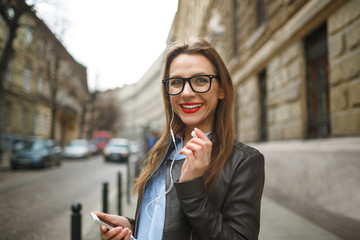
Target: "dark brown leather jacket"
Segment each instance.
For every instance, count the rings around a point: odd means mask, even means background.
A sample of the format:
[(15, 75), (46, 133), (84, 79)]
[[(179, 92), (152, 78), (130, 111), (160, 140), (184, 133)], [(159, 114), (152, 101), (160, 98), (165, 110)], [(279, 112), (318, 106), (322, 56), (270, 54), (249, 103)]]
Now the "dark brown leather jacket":
[[(210, 193), (206, 192), (202, 177), (183, 183), (176, 182), (175, 187), (166, 196), (165, 222), (163, 235), (163, 239), (173, 240), (194, 239), (208, 240), (211, 239), (258, 239), (260, 224), (260, 205), (264, 182), (264, 157), (260, 152), (253, 148), (244, 144), (235, 141), (231, 155), (222, 169), (214, 186)], [(129, 220), (133, 226), (135, 238), (138, 225), (137, 221), (141, 207), (143, 194), (139, 195), (136, 213), (136, 220)], [(179, 179), (182, 165), (184, 160), (179, 160), (174, 162), (173, 179)], [(167, 161), (166, 180), (167, 188), (170, 183), (169, 172), (171, 161)], [(169, 147), (162, 161), (167, 158), (172, 149)]]

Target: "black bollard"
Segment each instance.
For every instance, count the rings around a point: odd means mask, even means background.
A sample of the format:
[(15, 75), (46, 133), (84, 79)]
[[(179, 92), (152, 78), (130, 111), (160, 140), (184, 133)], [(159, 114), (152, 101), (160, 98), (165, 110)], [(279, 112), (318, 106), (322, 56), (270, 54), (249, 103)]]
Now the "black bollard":
[(122, 176), (121, 172), (118, 172), (118, 215), (122, 216)]
[(141, 165), (139, 158), (135, 163), (135, 179), (139, 177), (140, 173), (140, 163)]
[(104, 182), (103, 185), (103, 211), (104, 213), (108, 213), (108, 182)]
[(127, 168), (127, 187), (126, 191), (127, 197), (127, 204), (130, 204), (131, 203), (130, 194), (130, 178), (131, 180), (130, 173), (130, 164), (128, 161)]
[(81, 240), (81, 212), (80, 214), (81, 208), (82, 208), (80, 203), (73, 203), (71, 207), (72, 211), (71, 220), (71, 240)]

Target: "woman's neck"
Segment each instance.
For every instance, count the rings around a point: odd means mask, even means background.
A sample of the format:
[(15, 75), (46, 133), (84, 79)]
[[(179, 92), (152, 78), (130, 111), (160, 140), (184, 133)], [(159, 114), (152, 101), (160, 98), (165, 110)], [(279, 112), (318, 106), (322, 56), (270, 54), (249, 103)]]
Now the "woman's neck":
[[(194, 127), (186, 127), (185, 130), (183, 139), (184, 143), (184, 147), (188, 141), (192, 138), (191, 133), (194, 129)], [(207, 133), (213, 131), (210, 129), (206, 129), (198, 128), (206, 134)]]

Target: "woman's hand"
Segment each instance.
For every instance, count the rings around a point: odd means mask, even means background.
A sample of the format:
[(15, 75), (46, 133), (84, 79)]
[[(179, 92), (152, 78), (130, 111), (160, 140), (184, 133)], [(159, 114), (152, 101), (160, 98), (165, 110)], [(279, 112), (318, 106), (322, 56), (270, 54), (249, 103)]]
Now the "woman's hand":
[(179, 181), (180, 182), (190, 181), (203, 175), (205, 171), (208, 167), (210, 163), (210, 160), (212, 148), (212, 143), (208, 137), (199, 129), (195, 128), (195, 132), (197, 137), (192, 139), (188, 141), (184, 148), (182, 148), (178, 153), (186, 155), (186, 159), (182, 167), (181, 175)]
[(126, 240), (130, 240), (130, 237), (132, 233), (132, 227), (130, 223), (127, 218), (121, 216), (103, 213), (94, 211), (94, 213), (98, 216), (103, 218), (117, 225), (118, 225), (118, 227), (108, 230), (105, 226), (101, 226), (100, 229), (102, 233), (102, 236), (103, 240), (119, 240), (121, 239)]

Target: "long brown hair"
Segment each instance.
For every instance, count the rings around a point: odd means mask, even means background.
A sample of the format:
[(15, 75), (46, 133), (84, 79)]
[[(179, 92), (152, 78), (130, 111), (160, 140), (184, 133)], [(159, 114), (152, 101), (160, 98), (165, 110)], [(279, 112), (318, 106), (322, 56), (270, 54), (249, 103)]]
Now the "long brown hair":
[[(211, 62), (215, 69), (218, 76), (219, 85), (224, 90), (224, 99), (219, 100), (215, 114), (214, 124), (211, 136), (212, 146), (212, 158), (209, 166), (205, 174), (205, 183), (206, 189), (209, 193), (227, 159), (230, 155), (232, 150), (234, 138), (233, 109), (234, 99), (234, 90), (231, 77), (221, 57), (213, 46), (207, 40), (200, 38), (196, 38), (188, 41), (178, 42), (171, 45), (166, 54), (163, 78), (169, 77), (169, 71), (172, 61), (181, 54), (200, 54), (204, 56)], [(170, 124), (172, 116), (172, 111), (169, 96), (163, 86), (162, 91), (165, 108), (166, 120), (166, 126), (164, 132), (161, 137), (155, 145), (145, 157), (144, 168), (136, 182), (134, 190), (141, 194), (145, 186), (146, 181), (157, 168), (170, 142)], [(184, 129), (184, 125), (180, 118), (174, 113), (174, 119), (171, 126), (174, 133), (180, 132)]]

